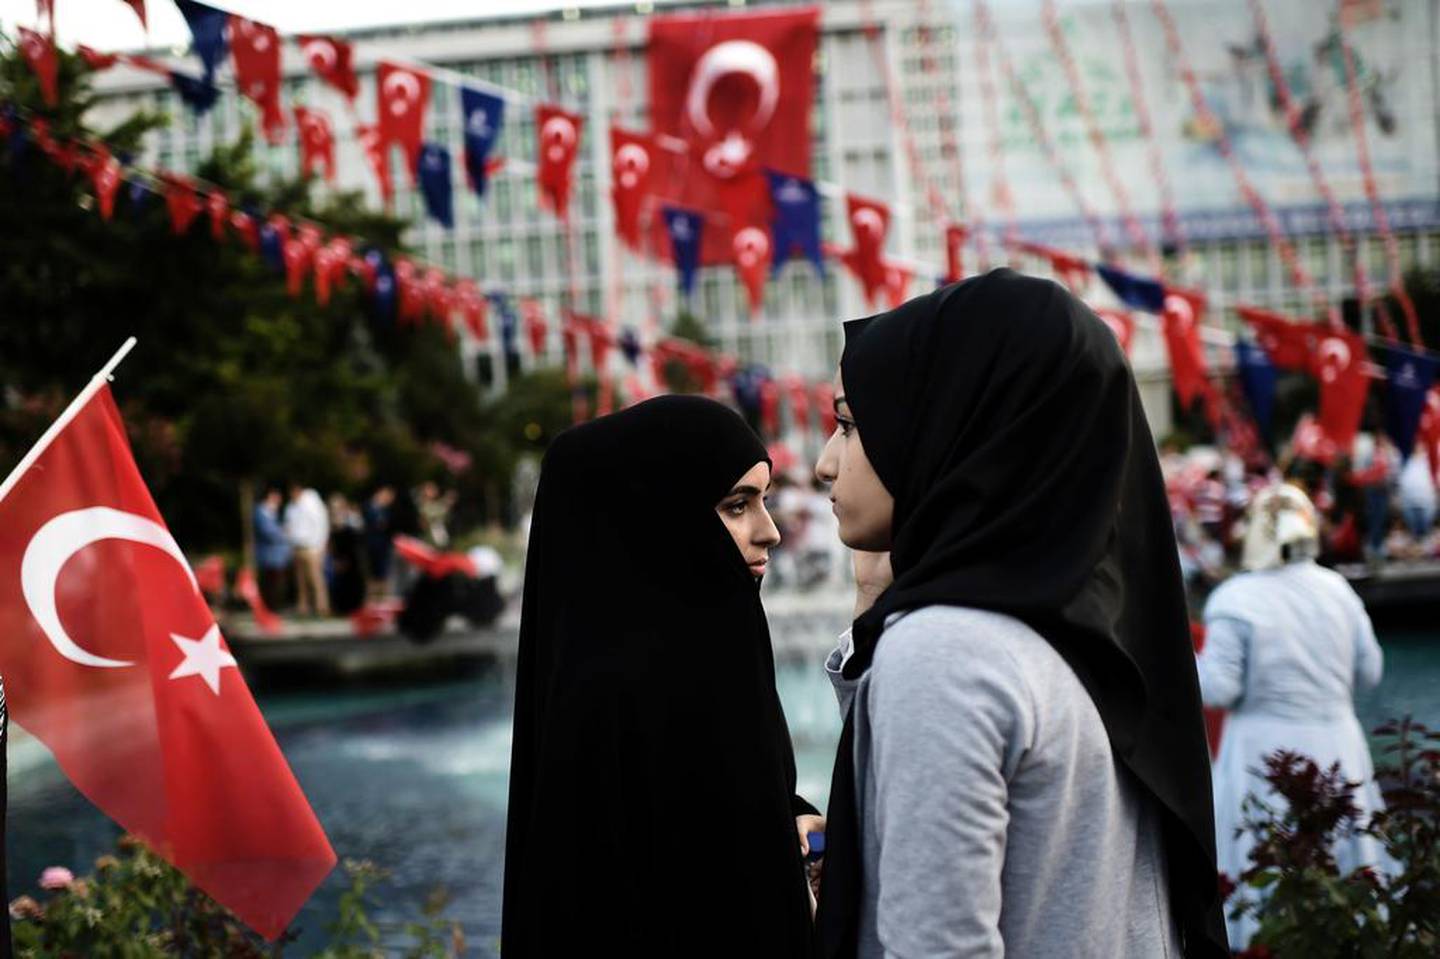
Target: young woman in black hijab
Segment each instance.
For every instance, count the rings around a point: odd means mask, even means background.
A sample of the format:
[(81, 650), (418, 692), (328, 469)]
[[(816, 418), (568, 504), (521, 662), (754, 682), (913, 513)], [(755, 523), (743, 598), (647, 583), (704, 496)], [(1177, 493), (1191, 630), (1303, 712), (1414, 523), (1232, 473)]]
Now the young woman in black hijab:
[(796, 798), (793, 753), (775, 684), (772, 650), (757, 587), (769, 547), (779, 540), (762, 501), (771, 466), (762, 443), (736, 413), (710, 399), (661, 397), (567, 431), (556, 438), (545, 456), (533, 515), (522, 611), (509, 800), (501, 953), (507, 959), (616, 955), (630, 957), (808, 957), (812, 949), (811, 909), (797, 833), (797, 817), (816, 811)]
[(1209, 764), (1176, 550), (1157, 458), (1132, 375), (1112, 335), (1084, 304), (1054, 283), (1000, 269), (908, 302), (892, 312), (847, 324), (836, 397), (838, 431), (828, 442), (816, 472), (830, 483), (843, 541), (869, 554), (857, 559), (857, 620), (827, 664), (847, 712), (832, 788), (817, 932), (824, 958), (883, 955), (1217, 957), (1228, 955), (1217, 892)]

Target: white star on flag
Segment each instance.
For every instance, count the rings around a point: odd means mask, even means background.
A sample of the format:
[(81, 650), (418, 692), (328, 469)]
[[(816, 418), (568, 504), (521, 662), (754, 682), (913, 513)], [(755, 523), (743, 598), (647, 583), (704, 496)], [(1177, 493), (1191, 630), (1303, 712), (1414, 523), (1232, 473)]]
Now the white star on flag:
[(217, 697), (220, 692), (220, 673), (223, 668), (238, 668), (235, 658), (220, 647), (220, 633), (217, 625), (212, 625), (200, 640), (191, 639), (172, 633), (172, 638), (186, 658), (169, 674), (171, 680), (189, 676), (200, 676)]

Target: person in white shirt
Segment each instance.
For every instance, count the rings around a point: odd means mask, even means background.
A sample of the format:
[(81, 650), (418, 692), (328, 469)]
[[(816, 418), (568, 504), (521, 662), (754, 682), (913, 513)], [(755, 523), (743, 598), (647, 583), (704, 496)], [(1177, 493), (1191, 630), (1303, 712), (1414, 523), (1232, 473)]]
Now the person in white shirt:
[(1401, 511), (1407, 525), (1416, 540), (1423, 540), (1434, 525), (1437, 508), (1437, 494), (1429, 457), (1422, 444), (1418, 444), (1400, 472), (1399, 486)]
[(285, 513), (284, 524), (285, 532), (293, 547), (297, 586), (297, 612), (303, 616), (309, 615), (328, 616), (330, 612), (328, 592), (323, 570), (324, 556), (329, 536), (329, 521), (327, 507), (317, 491), (297, 483), (291, 485), (289, 501)]

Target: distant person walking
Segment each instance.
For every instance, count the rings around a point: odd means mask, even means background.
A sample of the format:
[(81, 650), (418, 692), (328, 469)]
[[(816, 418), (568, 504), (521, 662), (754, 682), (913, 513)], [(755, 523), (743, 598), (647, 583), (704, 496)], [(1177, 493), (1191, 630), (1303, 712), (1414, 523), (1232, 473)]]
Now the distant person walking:
[(291, 485), (289, 503), (286, 510), (284, 524), (285, 532), (294, 550), (294, 561), (297, 589), (297, 613), (302, 616), (311, 615), (327, 616), (331, 613), (324, 572), (324, 557), (329, 535), (328, 509), (317, 491), (297, 483)]
[(384, 597), (388, 593), (393, 556), (393, 537), (396, 532), (393, 513), (396, 496), (394, 486), (382, 485), (375, 490), (363, 506), (364, 543), (369, 596), (373, 599)]
[(293, 563), (293, 549), (281, 522), (282, 494), (278, 487), (270, 487), (253, 509), (253, 524), (261, 598), (269, 609), (277, 610), (285, 607), (288, 593), (287, 582)]
[(1401, 512), (1407, 526), (1417, 542), (1426, 538), (1434, 526), (1437, 509), (1437, 494), (1429, 457), (1422, 444), (1418, 444), (1400, 472), (1399, 487)]

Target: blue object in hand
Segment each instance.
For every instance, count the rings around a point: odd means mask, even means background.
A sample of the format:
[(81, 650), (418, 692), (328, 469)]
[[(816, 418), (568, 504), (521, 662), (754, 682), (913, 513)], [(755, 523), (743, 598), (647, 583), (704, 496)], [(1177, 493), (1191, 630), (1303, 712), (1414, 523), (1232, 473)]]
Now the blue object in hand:
[(811, 862), (818, 860), (823, 856), (825, 849), (825, 833), (818, 831), (812, 831), (807, 833), (807, 841), (809, 845), (809, 851), (806, 857), (806, 861)]

